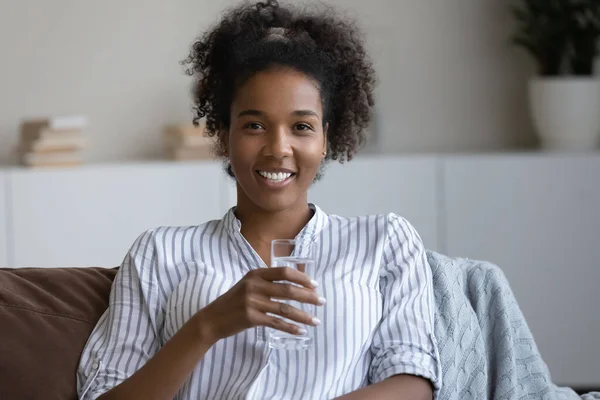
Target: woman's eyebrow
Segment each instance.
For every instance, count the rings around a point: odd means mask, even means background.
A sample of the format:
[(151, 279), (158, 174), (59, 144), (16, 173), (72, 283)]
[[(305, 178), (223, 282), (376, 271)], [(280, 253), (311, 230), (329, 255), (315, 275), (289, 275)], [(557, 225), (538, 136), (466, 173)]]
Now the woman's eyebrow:
[[(238, 117), (247, 116), (255, 116), (262, 117), (266, 116), (266, 113), (262, 112), (263, 111), (252, 109), (242, 110), (239, 114), (238, 112)], [(319, 118), (319, 114), (312, 110), (306, 109), (302, 110), (296, 110), (291, 113), (292, 115), (297, 116), (312, 116), (318, 118)]]
[(265, 113), (261, 111), (253, 109), (242, 110), (238, 115), (238, 117), (247, 116), (255, 116), (264, 117), (265, 115)]
[(297, 110), (292, 113), (292, 115), (299, 116), (313, 116), (317, 118), (319, 118), (319, 115), (314, 111), (306, 109), (307, 110)]

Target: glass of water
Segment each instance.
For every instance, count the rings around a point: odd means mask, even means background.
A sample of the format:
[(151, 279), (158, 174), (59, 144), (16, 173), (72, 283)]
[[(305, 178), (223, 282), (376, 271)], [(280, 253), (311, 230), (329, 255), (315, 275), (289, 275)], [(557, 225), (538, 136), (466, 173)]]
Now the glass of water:
[[(298, 242), (294, 240), (278, 239), (271, 242), (271, 267), (288, 267), (296, 269), (310, 276), (314, 276), (315, 262), (314, 246), (312, 242)], [(273, 329), (269, 329), (268, 334), (268, 344), (270, 348), (282, 350), (304, 350), (313, 346), (313, 333), (314, 327), (307, 325), (301, 325), (297, 322), (278, 316), (287, 322), (304, 329), (304, 333), (300, 334), (291, 334)], [(308, 314), (314, 317), (316, 310), (316, 306), (312, 304), (302, 303), (297, 301), (281, 300), (272, 300), (283, 302)], [(281, 283), (291, 283), (286, 281)]]

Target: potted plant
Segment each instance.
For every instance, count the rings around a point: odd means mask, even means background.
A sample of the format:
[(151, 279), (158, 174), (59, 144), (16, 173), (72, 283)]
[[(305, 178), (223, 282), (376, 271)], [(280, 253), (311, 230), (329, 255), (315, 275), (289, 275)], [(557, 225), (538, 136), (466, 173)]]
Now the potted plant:
[(594, 73), (594, 64), (600, 52), (599, 46), (600, 32), (600, 0), (520, 0), (510, 9), (517, 22), (517, 30), (512, 39), (515, 44), (525, 49), (536, 60), (537, 74), (529, 83), (529, 95), (533, 122), (543, 146), (548, 149), (559, 150), (589, 150), (597, 147), (600, 141), (600, 80)]

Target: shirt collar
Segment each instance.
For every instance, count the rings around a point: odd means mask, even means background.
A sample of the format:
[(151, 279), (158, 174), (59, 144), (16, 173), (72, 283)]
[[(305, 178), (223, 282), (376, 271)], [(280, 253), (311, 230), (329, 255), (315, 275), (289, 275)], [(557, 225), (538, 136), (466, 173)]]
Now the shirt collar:
[[(295, 239), (301, 241), (315, 241), (319, 234), (327, 225), (329, 219), (328, 215), (315, 204), (309, 203), (309, 208), (315, 212), (309, 221), (298, 234)], [(231, 233), (239, 233), (241, 229), (241, 223), (235, 215), (235, 207), (231, 207), (225, 215), (222, 220), (227, 230)]]

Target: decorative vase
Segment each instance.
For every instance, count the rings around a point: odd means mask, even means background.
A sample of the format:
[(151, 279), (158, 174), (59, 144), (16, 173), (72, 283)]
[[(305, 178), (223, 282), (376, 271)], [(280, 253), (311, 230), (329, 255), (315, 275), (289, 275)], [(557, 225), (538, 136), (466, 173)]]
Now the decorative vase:
[(529, 90), (530, 104), (533, 122), (539, 136), (543, 148), (552, 151), (587, 151), (597, 149), (600, 143), (600, 79), (596, 77), (547, 78), (539, 77), (530, 81)]

